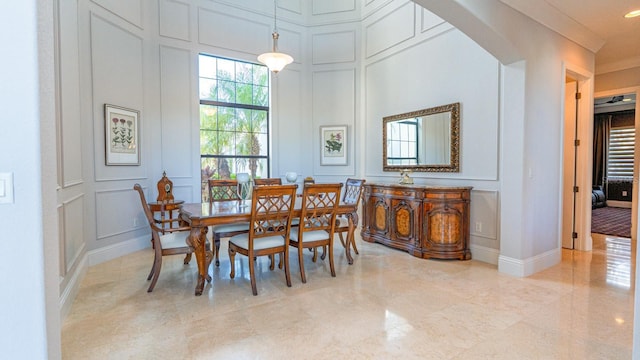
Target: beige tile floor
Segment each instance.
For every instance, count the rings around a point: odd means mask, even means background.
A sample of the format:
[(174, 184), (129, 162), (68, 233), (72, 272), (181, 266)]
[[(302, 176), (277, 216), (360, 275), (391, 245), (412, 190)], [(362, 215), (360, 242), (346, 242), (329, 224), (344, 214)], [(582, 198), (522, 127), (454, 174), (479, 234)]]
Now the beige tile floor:
[(189, 266), (183, 266), (181, 256), (166, 257), (159, 280), (153, 293), (147, 293), (146, 277), (152, 261), (152, 250), (137, 252), (90, 268), (62, 328), (62, 346), (64, 359), (388, 359), (392, 358), (417, 359), (631, 359), (635, 266), (629, 241), (598, 236), (592, 252), (563, 251), (563, 263), (527, 278), (517, 278), (499, 273), (495, 266), (477, 261), (456, 261), (423, 260), (377, 244), (358, 242), (360, 251), (352, 266), (347, 265), (341, 245), (335, 246), (337, 278), (329, 276), (328, 261), (310, 262), (311, 253), (306, 257), (307, 283), (301, 284), (296, 257), (291, 258), (293, 287), (286, 287), (283, 270), (269, 271), (267, 258), (258, 260), (258, 296), (251, 296), (246, 257), (236, 257), (237, 279), (229, 280), (229, 260), (223, 243), (220, 267), (209, 269), (213, 279), (200, 298), (193, 295), (196, 269), (195, 260)]

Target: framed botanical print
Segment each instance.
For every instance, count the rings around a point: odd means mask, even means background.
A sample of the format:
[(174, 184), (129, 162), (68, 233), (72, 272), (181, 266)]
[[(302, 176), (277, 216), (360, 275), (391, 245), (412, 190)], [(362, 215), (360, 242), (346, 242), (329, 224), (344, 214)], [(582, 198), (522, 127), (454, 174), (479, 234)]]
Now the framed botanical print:
[(139, 111), (108, 104), (105, 104), (105, 157), (106, 165), (140, 165), (139, 127), (140, 115)]
[(347, 125), (341, 125), (337, 126), (320, 126), (321, 142), (321, 165), (347, 165)]

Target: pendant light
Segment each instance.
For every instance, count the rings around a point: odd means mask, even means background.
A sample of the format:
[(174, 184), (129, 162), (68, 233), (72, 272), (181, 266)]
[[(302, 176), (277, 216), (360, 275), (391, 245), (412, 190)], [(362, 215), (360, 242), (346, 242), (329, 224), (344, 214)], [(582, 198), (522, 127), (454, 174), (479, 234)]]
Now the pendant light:
[(274, 0), (274, 30), (272, 34), (273, 40), (273, 45), (272, 52), (263, 53), (257, 57), (258, 61), (264, 64), (268, 67), (271, 72), (277, 73), (283, 69), (287, 65), (293, 62), (293, 58), (286, 54), (278, 52), (277, 47), (277, 41), (279, 37), (277, 30), (276, 16), (277, 0)]

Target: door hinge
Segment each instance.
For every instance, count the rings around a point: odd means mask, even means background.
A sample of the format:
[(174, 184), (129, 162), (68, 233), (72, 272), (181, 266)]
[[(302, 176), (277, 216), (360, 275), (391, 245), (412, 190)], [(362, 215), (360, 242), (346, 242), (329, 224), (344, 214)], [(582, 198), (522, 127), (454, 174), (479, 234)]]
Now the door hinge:
[(575, 97), (576, 101), (577, 100), (581, 99), (581, 94), (580, 92), (576, 92)]
[(578, 238), (578, 234), (577, 232), (573, 232), (572, 235), (572, 239), (576, 239)]
[(573, 192), (575, 193), (579, 192), (579, 188), (578, 186), (574, 186), (573, 188)]
[(580, 141), (581, 140), (577, 139), (575, 140), (574, 141), (574, 146), (578, 146), (580, 145)]

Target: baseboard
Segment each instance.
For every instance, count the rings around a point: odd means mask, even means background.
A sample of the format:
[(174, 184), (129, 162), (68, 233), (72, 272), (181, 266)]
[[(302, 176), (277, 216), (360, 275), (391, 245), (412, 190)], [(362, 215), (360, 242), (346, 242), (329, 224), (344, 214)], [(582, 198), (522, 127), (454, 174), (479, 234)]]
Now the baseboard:
[(632, 208), (632, 202), (626, 201), (611, 200), (607, 200), (606, 202), (609, 207), (628, 208)]
[(59, 309), (60, 313), (60, 318), (62, 322), (69, 313), (74, 300), (78, 294), (80, 285), (86, 274), (88, 269), (88, 257), (86, 252), (81, 258), (77, 265), (75, 270), (60, 297)]
[(525, 277), (553, 266), (561, 262), (561, 247), (524, 260), (511, 258), (501, 255), (499, 256), (498, 271), (510, 275), (518, 277)]
[(143, 236), (97, 249), (88, 252), (89, 266), (93, 266), (134, 252), (148, 248), (151, 246), (149, 235), (143, 235)]
[(498, 265), (500, 252), (499, 249), (497, 249), (481, 246), (474, 245), (470, 245), (470, 250), (472, 255), (472, 259), (475, 260), (495, 265)]

